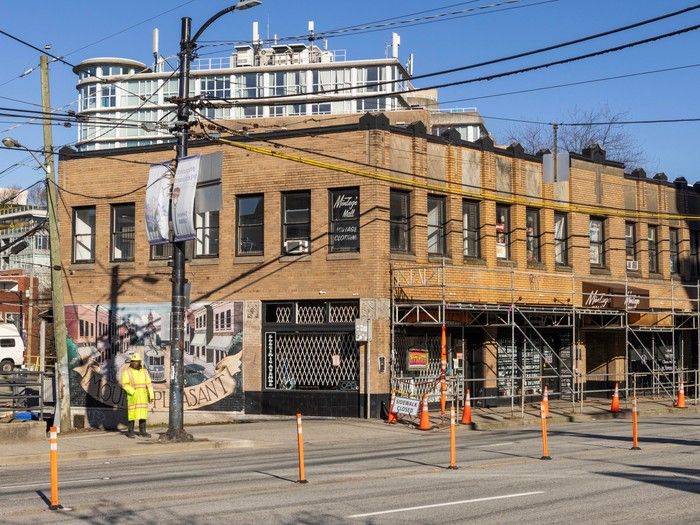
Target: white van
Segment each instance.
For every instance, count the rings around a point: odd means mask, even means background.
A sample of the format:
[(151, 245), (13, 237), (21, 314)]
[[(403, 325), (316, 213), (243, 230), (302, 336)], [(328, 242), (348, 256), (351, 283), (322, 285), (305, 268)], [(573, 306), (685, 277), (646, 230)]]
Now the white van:
[(24, 356), (25, 346), (17, 328), (14, 324), (8, 323), (0, 323), (0, 373), (5, 373), (12, 372), (13, 369), (21, 367), (24, 362)]

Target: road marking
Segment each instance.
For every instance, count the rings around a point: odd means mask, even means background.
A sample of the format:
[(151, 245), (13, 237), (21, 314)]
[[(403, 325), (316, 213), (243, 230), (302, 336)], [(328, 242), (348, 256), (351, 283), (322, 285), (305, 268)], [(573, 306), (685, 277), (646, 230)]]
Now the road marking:
[[(94, 478), (74, 480), (62, 481), (59, 482), (59, 486), (62, 485), (95, 481), (99, 481), (110, 480), (110, 477), (103, 477), (101, 478)], [(8, 485), (0, 486), (0, 490), (4, 489), (19, 488), (26, 488), (31, 487), (42, 486), (46, 486), (45, 482), (40, 483), (22, 484)]]
[(534, 492), (520, 493), (498, 496), (479, 498), (427, 505), (402, 508), (376, 512), (359, 514), (348, 516), (348, 518), (357, 518), (403, 512), (425, 509), (464, 504), (513, 498), (534, 495), (543, 494), (543, 491), (536, 491)]
[(505, 442), (490, 444), (481, 445), (480, 447), (482, 448), (487, 447), (497, 447), (509, 445), (514, 444), (516, 443), (512, 441), (509, 442)]

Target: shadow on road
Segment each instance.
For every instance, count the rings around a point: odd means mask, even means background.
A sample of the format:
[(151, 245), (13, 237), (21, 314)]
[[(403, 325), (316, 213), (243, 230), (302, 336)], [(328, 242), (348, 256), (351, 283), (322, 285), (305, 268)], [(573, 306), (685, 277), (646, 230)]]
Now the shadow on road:
[(619, 478), (639, 482), (647, 483), (677, 490), (696, 494), (700, 494), (700, 483), (697, 481), (700, 476), (700, 469), (651, 465), (630, 465), (631, 467), (643, 470), (647, 472), (612, 472), (600, 471), (595, 473), (599, 475)]
[[(614, 441), (623, 441), (628, 442), (631, 440), (631, 436), (619, 436), (591, 433), (558, 430), (556, 431), (551, 431), (549, 435), (556, 436), (564, 436), (597, 439), (603, 441), (607, 440)], [(643, 443), (657, 443), (690, 446), (700, 446), (700, 440), (694, 439), (684, 439), (661, 437), (653, 437), (640, 435), (639, 439), (640, 445)]]
[(297, 483), (297, 480), (295, 480), (277, 475), (271, 473), (258, 470), (254, 470), (253, 472), (271, 477), (281, 480), (293, 483)]

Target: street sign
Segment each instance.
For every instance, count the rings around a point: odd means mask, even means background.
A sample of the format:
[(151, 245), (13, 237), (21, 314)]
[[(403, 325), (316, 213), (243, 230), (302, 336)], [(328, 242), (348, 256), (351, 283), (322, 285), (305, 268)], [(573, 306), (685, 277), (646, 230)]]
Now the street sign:
[(392, 408), (395, 413), (409, 415), (417, 418), (420, 402), (420, 400), (411, 398), (403, 397), (396, 397), (392, 406)]

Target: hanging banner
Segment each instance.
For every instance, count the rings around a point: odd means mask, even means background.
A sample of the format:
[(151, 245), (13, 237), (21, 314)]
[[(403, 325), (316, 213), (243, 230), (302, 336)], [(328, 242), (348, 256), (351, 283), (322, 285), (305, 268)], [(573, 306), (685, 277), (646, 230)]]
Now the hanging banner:
[(199, 174), (201, 157), (198, 155), (181, 158), (178, 161), (172, 193), (171, 199), (172, 203), (174, 240), (177, 241), (183, 241), (190, 240), (195, 238), (194, 214), (194, 201)]
[(169, 174), (169, 167), (160, 164), (150, 166), (150, 168), (145, 200), (145, 219), (148, 241), (150, 245), (164, 244), (169, 242), (169, 215), (170, 193), (171, 180)]

